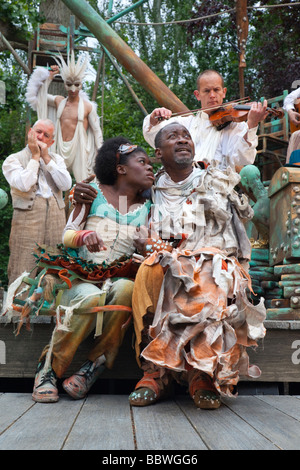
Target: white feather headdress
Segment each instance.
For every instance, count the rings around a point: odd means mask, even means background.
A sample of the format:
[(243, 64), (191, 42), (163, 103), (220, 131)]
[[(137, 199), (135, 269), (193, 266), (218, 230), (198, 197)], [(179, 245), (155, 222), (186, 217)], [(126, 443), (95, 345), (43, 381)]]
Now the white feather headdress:
[(59, 61), (55, 56), (54, 58), (59, 66), (60, 70), (60, 74), (64, 82), (68, 80), (74, 81), (78, 79), (82, 84), (86, 70), (89, 63), (89, 58), (88, 54), (79, 57), (79, 58), (76, 64), (75, 57), (73, 49), (68, 57), (68, 63), (66, 63), (62, 55), (59, 56)]

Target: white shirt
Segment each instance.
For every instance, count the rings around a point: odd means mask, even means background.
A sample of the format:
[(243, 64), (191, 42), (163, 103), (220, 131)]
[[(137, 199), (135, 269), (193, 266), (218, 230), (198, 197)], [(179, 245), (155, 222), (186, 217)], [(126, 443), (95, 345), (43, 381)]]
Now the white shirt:
[[(256, 156), (256, 148), (258, 141), (256, 133), (257, 127), (249, 130), (246, 122), (236, 123), (232, 122), (229, 126), (219, 132), (214, 125), (210, 122), (208, 114), (200, 111), (197, 115), (181, 116), (174, 117), (164, 121), (150, 128), (150, 115), (145, 117), (143, 127), (143, 134), (146, 141), (155, 149), (154, 139), (157, 133), (164, 126), (172, 122), (178, 122), (186, 127), (190, 133), (195, 146), (195, 161), (204, 161), (209, 164), (214, 160), (219, 162), (221, 170), (231, 166), (239, 165), (240, 166), (253, 164)], [(247, 142), (243, 137), (248, 133)]]
[(299, 88), (295, 90), (288, 95), (286, 97), (284, 100), (284, 104), (283, 109), (287, 112), (290, 110), (294, 109), (294, 103), (296, 99), (300, 98), (300, 86)]
[[(55, 184), (59, 190), (64, 191), (70, 189), (72, 182), (71, 176), (67, 170), (63, 158), (56, 154), (56, 162), (51, 157), (51, 161), (46, 165), (42, 158), (38, 161), (30, 159), (25, 168), (15, 154), (13, 154), (5, 159), (2, 168), (3, 173), (10, 186), (17, 189), (22, 192), (28, 192), (37, 182), (38, 188), (35, 195), (47, 198), (52, 196), (52, 192), (46, 180), (45, 175), (47, 171), (52, 177)], [(27, 154), (31, 155), (28, 145), (24, 150)]]

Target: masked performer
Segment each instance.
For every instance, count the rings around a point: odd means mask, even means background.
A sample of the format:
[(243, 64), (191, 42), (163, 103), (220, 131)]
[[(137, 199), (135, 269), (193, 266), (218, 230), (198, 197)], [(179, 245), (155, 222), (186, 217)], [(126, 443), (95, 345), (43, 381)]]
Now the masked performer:
[[(93, 173), (93, 167), (97, 150), (101, 147), (103, 139), (95, 102), (91, 102), (82, 90), (82, 85), (88, 62), (88, 57), (80, 58), (76, 63), (73, 50), (67, 64), (60, 55), (60, 67), (56, 65), (52, 66), (50, 71), (42, 67), (37, 67), (30, 78), (27, 89), (26, 98), (31, 107), (37, 112), (38, 118), (49, 117), (56, 125), (56, 132), (55, 151), (63, 157), (67, 167), (77, 181), (84, 180)], [(47, 93), (48, 88), (55, 75), (60, 74), (63, 79), (68, 96), (64, 97), (59, 95), (55, 96)]]

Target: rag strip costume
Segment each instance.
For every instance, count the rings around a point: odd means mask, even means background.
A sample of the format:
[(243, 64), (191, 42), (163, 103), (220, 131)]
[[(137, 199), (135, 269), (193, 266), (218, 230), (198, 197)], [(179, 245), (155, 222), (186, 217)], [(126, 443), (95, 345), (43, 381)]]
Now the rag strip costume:
[[(47, 118), (51, 119), (56, 125), (56, 137), (53, 150), (59, 154), (64, 158), (68, 170), (72, 172), (77, 182), (81, 181), (93, 174), (93, 168), (96, 155), (103, 142), (102, 132), (100, 127), (96, 104), (89, 101), (87, 96), (82, 90), (79, 93), (78, 116), (78, 122), (74, 136), (72, 140), (68, 142), (63, 141), (62, 136), (60, 119), (67, 102), (67, 98), (61, 101), (57, 110), (55, 103), (55, 96), (48, 94), (48, 88), (51, 82), (49, 71), (42, 67), (37, 67), (30, 78), (27, 89), (26, 98), (32, 109), (37, 112), (38, 119)], [(84, 100), (88, 101), (92, 104), (92, 109), (88, 116), (88, 121), (89, 125), (86, 132), (83, 122), (84, 118)]]
[(9, 284), (13, 283), (23, 272), (35, 270), (36, 265), (32, 253), (35, 247), (35, 243), (41, 244), (54, 245), (61, 242), (62, 234), (66, 223), (65, 208), (62, 192), (70, 189), (72, 181), (61, 156), (50, 152), (51, 161), (46, 165), (42, 159), (38, 162), (33, 160), (30, 149), (27, 145), (23, 150), (6, 158), (2, 167), (3, 173), (11, 188), (12, 203), (14, 210), (11, 225), (11, 230), (9, 242), (10, 254), (8, 269)]
[[(82, 341), (95, 329), (94, 343), (88, 358), (93, 362), (98, 358), (108, 369), (112, 367), (125, 333), (130, 322), (133, 283), (139, 264), (135, 263), (131, 255), (135, 252), (132, 237), (138, 226), (147, 224), (151, 203), (148, 199), (144, 204), (125, 214), (121, 213), (107, 202), (97, 184), (91, 183), (97, 189), (98, 194), (92, 205), (86, 221), (85, 214), (86, 210), (85, 206), (74, 216), (74, 212), (70, 215), (64, 234), (64, 246), (59, 253), (42, 249), (39, 258), (39, 265), (46, 269), (45, 282), (48, 275), (57, 272), (68, 284), (70, 288), (61, 290), (54, 301), (54, 308), (59, 307), (59, 312), (65, 313), (64, 321), (60, 322), (60, 313), (57, 314), (57, 325), (54, 331), (49, 345), (47, 345), (41, 355), (40, 362), (45, 360), (45, 370), (51, 365), (58, 378), (62, 377), (71, 363), (75, 353)], [(107, 250), (95, 253), (90, 253), (83, 244), (84, 236), (92, 230), (96, 231), (103, 240)], [(93, 308), (106, 305), (108, 310), (97, 314), (92, 313)], [(124, 307), (124, 310), (112, 310), (115, 305)], [(80, 309), (83, 313), (76, 313), (76, 309)]]
[(221, 172), (214, 163), (206, 170), (195, 169), (189, 177), (180, 183), (174, 183), (166, 173), (160, 174), (153, 188), (153, 200), (155, 208), (151, 214), (151, 221), (163, 238), (185, 233), (185, 238), (179, 247), (170, 252), (164, 251), (153, 251), (140, 267), (136, 277), (133, 296), (133, 309), (136, 338), (136, 350), (138, 359), (144, 371), (144, 377), (135, 387), (149, 387), (157, 394), (165, 388), (172, 378), (187, 380), (191, 386), (196, 375), (204, 372), (210, 376), (214, 386), (221, 395), (232, 395), (233, 386), (239, 381), (239, 374), (258, 378), (260, 374), (258, 367), (249, 365), (246, 347), (257, 345), (257, 340), (265, 336), (263, 323), (266, 313), (262, 298), (256, 307), (247, 299), (247, 289), (251, 289), (251, 283), (247, 268), (251, 247), (241, 220), (252, 218), (253, 212), (244, 195), (240, 198), (234, 189), (241, 177), (230, 169)]
[[(225, 128), (219, 131), (211, 122), (207, 113), (200, 111), (196, 115), (186, 116), (177, 116), (163, 121), (156, 125), (151, 127), (150, 122), (150, 115), (145, 117), (143, 125), (143, 134), (146, 141), (155, 149), (154, 139), (157, 133), (162, 127), (173, 122), (178, 122), (187, 128), (190, 133), (195, 146), (195, 154), (194, 161), (202, 161), (209, 165), (213, 160), (219, 162), (220, 169), (225, 169), (230, 163), (230, 167), (241, 166), (254, 163), (258, 141), (256, 133), (258, 128), (248, 129), (247, 122), (235, 123), (233, 122)], [(244, 138), (247, 133), (247, 143)]]
[[(74, 211), (70, 216), (64, 232), (64, 247), (50, 250), (40, 246), (38, 260), (38, 265), (46, 270), (39, 288), (41, 293), (38, 304), (33, 302), (29, 303), (31, 314), (38, 313), (38, 309), (46, 306), (56, 310), (57, 323), (50, 342), (43, 351), (39, 361), (45, 363), (44, 371), (51, 365), (57, 377), (62, 377), (71, 363), (75, 353), (82, 341), (95, 329), (94, 343), (88, 358), (93, 362), (97, 359), (108, 368), (112, 367), (130, 321), (133, 281), (139, 266), (133, 259), (134, 247), (132, 241), (133, 234), (138, 226), (147, 224), (151, 203), (149, 199), (142, 205), (125, 214), (121, 213), (107, 202), (97, 184), (91, 183), (99, 191), (86, 220), (84, 205), (74, 218)], [(103, 240), (108, 250), (91, 254), (83, 245), (84, 235), (94, 229)], [(59, 279), (66, 281), (68, 288), (61, 289), (53, 300), (46, 299), (47, 285), (49, 281), (59, 286)], [(108, 310), (95, 314), (93, 308), (106, 305)], [(125, 308), (116, 310), (112, 307), (117, 305)], [(65, 314), (64, 321), (60, 317), (61, 313)], [(38, 288), (32, 297), (37, 296)], [(9, 299), (13, 296), (8, 294)]]

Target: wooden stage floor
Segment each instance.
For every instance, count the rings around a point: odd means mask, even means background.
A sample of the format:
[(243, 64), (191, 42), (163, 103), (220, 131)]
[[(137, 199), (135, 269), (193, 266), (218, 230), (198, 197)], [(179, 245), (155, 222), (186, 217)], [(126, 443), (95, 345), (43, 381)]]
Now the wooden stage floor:
[[(110, 395), (92, 394), (83, 400), (75, 401), (65, 395), (61, 395), (59, 402), (55, 404), (41, 404), (33, 402), (30, 393), (0, 393), (0, 450), (92, 450), (115, 451), (170, 451), (192, 455), (189, 451), (193, 452), (205, 450), (300, 450), (300, 396), (282, 395), (258, 395), (240, 396), (236, 398), (224, 399), (220, 410), (197, 410), (188, 396), (181, 395), (145, 408), (130, 407), (127, 395)], [(135, 452), (129, 455), (139, 455)]]

